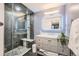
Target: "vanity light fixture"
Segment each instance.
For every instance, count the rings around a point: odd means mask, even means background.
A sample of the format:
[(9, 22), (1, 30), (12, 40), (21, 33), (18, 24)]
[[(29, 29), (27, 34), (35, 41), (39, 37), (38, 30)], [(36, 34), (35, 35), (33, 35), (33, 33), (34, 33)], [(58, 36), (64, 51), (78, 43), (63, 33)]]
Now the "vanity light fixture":
[(54, 14), (59, 12), (59, 10), (55, 10), (55, 11), (46, 12), (43, 14)]

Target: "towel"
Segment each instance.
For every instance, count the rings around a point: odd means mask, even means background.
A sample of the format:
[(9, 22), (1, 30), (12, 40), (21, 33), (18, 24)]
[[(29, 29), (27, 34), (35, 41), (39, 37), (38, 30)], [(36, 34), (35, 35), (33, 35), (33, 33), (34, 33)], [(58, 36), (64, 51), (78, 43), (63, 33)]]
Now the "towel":
[(33, 44), (32, 47), (32, 52), (35, 53), (36, 53), (37, 49), (36, 48), (36, 44)]
[(77, 19), (75, 19), (72, 23), (71, 27), (70, 32), (69, 42), (68, 47), (72, 50), (75, 55), (79, 56), (79, 18)]

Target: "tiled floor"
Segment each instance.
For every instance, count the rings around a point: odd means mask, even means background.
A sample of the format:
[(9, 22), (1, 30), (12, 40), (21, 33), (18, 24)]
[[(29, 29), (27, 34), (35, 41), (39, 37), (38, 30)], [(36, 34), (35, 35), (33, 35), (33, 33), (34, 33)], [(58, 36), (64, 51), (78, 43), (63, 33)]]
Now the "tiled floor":
[(5, 52), (5, 56), (21, 56), (28, 52), (30, 49), (31, 51), (31, 48), (27, 48), (22, 46), (18, 46), (18, 47), (14, 49), (9, 51), (6, 53)]
[(46, 54), (39, 52), (41, 53), (36, 54), (32, 53), (32, 50), (28, 51), (25, 55), (24, 53), (24, 56), (58, 56), (58, 54), (56, 53), (46, 52), (47, 55), (44, 55)]
[[(27, 48), (22, 46), (18, 46), (18, 47), (14, 49), (9, 51), (6, 53), (5, 52), (5, 56), (44, 56), (42, 54), (38, 54), (32, 53), (32, 49), (31, 48)], [(43, 53), (48, 55), (44, 55), (47, 56), (61, 56), (63, 55), (58, 55), (57, 53), (45, 52)]]
[(24, 56), (37, 56), (37, 54), (32, 53), (32, 50), (29, 50), (28, 52), (23, 55)]

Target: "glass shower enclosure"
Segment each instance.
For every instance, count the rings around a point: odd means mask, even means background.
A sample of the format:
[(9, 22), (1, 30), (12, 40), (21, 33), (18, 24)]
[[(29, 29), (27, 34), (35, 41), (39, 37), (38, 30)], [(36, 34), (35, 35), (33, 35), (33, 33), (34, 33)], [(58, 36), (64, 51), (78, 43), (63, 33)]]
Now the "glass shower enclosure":
[(4, 55), (8, 56), (21, 55), (25, 54), (25, 53), (31, 49), (31, 48), (32, 47), (28, 48), (24, 46), (23, 45), (23, 40), (22, 39), (24, 38), (33, 40), (34, 39), (33, 24), (33, 12), (23, 5), (24, 4), (18, 3), (5, 3), (5, 28), (4, 26), (5, 30), (4, 33), (5, 31), (4, 45), (4, 50), (5, 48), (4, 53)]

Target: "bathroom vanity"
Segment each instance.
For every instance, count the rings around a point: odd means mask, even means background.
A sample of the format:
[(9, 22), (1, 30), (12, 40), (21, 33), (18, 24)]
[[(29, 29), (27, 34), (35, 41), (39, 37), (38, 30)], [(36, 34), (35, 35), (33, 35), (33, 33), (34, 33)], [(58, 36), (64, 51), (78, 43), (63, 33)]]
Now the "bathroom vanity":
[[(58, 39), (58, 35), (38, 35), (35, 37), (35, 41), (36, 43), (37, 49), (41, 49), (55, 53), (63, 55), (69, 55), (70, 51), (69, 53), (69, 50), (67, 46), (64, 46), (64, 48), (62, 48), (61, 43), (56, 39)], [(64, 49), (64, 50), (63, 51), (63, 49)]]

